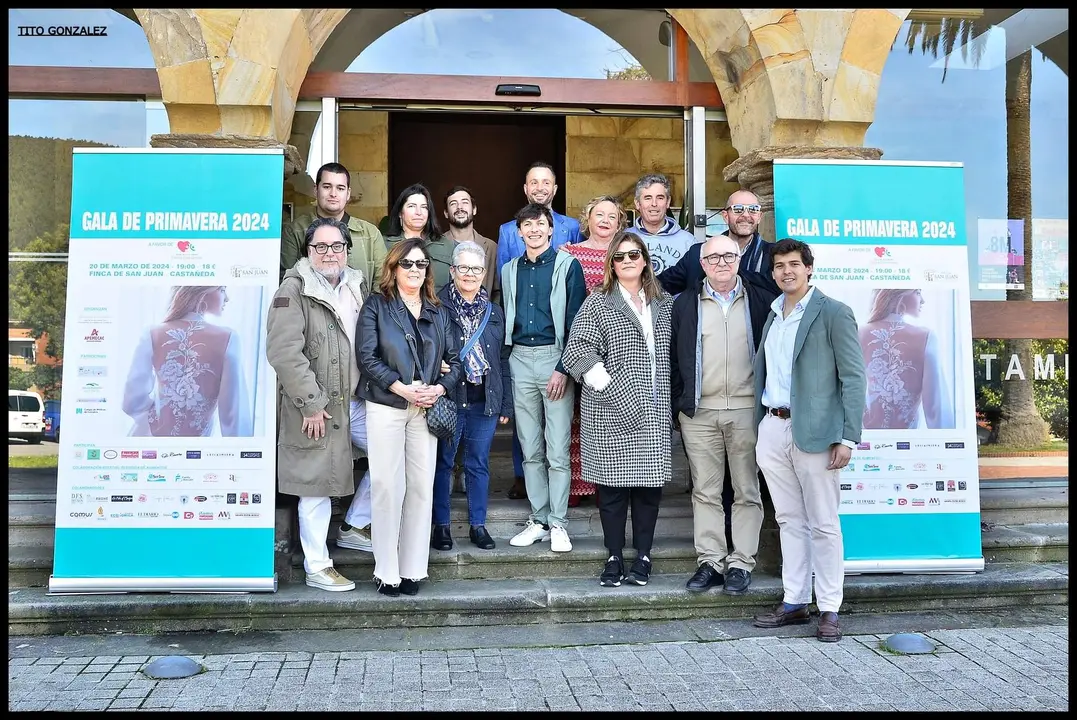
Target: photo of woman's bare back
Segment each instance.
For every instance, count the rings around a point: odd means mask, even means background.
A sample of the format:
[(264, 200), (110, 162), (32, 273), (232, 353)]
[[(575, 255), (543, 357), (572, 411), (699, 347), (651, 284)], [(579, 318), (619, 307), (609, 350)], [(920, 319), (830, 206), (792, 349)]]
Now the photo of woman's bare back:
[(172, 290), (169, 305), (161, 322), (148, 328), (139, 338), (124, 389), (122, 410), (134, 420), (129, 436), (149, 437), (252, 436), (251, 404), (248, 398), (239, 339), (233, 329), (212, 323), (212, 318), (220, 316), (229, 300), (227, 289), (222, 286), (174, 286)]
[(867, 321), (860, 326), (859, 337), (867, 372), (867, 401), (863, 419), (865, 429), (911, 429), (918, 428), (947, 429), (955, 427), (953, 397), (941, 364), (937, 337), (932, 330), (917, 323), (925, 304), (921, 291), (914, 289), (877, 289), (872, 291), (871, 305)]

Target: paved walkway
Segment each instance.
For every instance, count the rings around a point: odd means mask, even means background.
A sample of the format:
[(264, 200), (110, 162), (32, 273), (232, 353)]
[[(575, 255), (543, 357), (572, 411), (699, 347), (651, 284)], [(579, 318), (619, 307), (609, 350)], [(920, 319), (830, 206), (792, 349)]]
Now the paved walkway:
[(810, 637), (750, 637), (712, 642), (667, 642), (544, 648), (509, 648), (343, 652), (253, 652), (191, 656), (205, 665), (207, 671), (191, 678), (153, 681), (138, 670), (154, 656), (22, 657), (18, 651), (41, 639), (9, 639), (9, 710), (414, 710), (1048, 710), (1068, 711), (1068, 625), (1037, 625), (1015, 628), (964, 628), (925, 632), (939, 647), (934, 655), (898, 656), (878, 649), (885, 635), (850, 635), (838, 644), (823, 644)]

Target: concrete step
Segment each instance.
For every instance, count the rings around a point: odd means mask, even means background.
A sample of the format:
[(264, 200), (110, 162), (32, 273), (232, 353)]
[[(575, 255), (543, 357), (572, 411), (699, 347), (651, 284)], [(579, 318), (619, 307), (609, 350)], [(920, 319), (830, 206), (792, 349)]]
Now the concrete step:
[(1061, 562), (1068, 561), (1068, 523), (1048, 523), (1046, 524), (998, 525), (985, 525), (982, 534), (982, 545), (985, 562)]
[(1054, 523), (1068, 523), (1068, 486), (1058, 487), (1001, 488), (988, 485), (980, 490), (981, 520), (996, 525), (1016, 525)]
[[(748, 593), (734, 598), (716, 590), (695, 594), (685, 591), (683, 574), (656, 574), (646, 587), (601, 588), (594, 577), (479, 580), (433, 580), (424, 582), (418, 595), (390, 598), (377, 593), (372, 583), (362, 583), (352, 592), (331, 593), (298, 584), (281, 585), (277, 593), (253, 594), (162, 594), (51, 596), (42, 588), (25, 588), (9, 591), (9, 635), (199, 632), (377, 628), (515, 625), (545, 623), (704, 618), (745, 619), (774, 606), (781, 596), (780, 577), (756, 572)], [(865, 575), (845, 579), (843, 613), (912, 612), (947, 608), (965, 611), (1039, 605), (1068, 607), (1068, 564), (997, 563), (980, 573), (959, 575)]]

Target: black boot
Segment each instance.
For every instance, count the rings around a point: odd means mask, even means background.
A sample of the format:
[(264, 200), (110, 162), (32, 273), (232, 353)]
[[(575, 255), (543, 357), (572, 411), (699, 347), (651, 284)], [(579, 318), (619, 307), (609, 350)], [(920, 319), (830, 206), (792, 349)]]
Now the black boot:
[(496, 544), (486, 529), (483, 525), (470, 527), (469, 537), (471, 542), (481, 549), (487, 550), (496, 548)]
[(434, 525), (432, 533), (431, 547), (436, 550), (446, 551), (452, 549), (453, 543), (449, 525)]

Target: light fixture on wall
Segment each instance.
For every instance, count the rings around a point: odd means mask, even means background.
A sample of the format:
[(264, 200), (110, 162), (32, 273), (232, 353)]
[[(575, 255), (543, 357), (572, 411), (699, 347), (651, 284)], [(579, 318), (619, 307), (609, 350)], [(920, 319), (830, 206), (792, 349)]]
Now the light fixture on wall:
[(672, 34), (673, 34), (671, 21), (667, 19), (661, 22), (659, 28), (658, 38), (661, 45), (668, 47), (672, 47)]
[(541, 96), (541, 89), (539, 85), (531, 84), (513, 84), (500, 84), (496, 86), (495, 95), (502, 96)]

